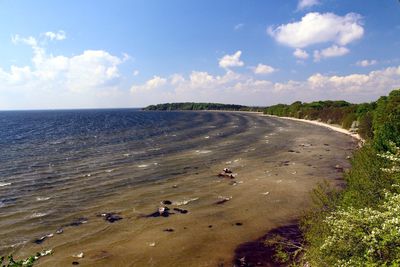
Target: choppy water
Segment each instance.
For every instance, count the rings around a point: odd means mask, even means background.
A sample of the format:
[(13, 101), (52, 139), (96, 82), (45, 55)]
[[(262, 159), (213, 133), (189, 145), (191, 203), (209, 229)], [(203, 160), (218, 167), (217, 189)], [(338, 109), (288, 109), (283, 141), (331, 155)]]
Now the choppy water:
[[(163, 160), (172, 154), (184, 151), (194, 151), (205, 156), (202, 163), (210, 162), (223, 155), (224, 147), (211, 157), (207, 156), (210, 151), (203, 149), (207, 145), (236, 135), (247, 130), (250, 126), (250, 119), (240, 114), (196, 112), (147, 112), (128, 109), (124, 110), (96, 110), (0, 112), (0, 233), (8, 236), (0, 239), (0, 244), (3, 248), (13, 243), (25, 240), (35, 229), (37, 223), (49, 225), (60, 223), (67, 217), (84, 209), (86, 204), (139, 184), (165, 179), (187, 172), (191, 166), (163, 166)], [(236, 149), (240, 149), (240, 144), (236, 144)]]
[[(39, 266), (69, 266), (74, 259), (73, 255), (84, 252), (85, 258), (78, 260), (86, 266), (207, 266), (230, 266), (236, 245), (264, 234), (267, 230), (297, 218), (308, 204), (308, 192), (324, 178), (335, 182), (342, 175), (335, 170), (334, 165), (346, 166), (346, 158), (351, 152), (351, 138), (321, 127), (246, 113), (226, 112), (147, 112), (131, 109), (113, 110), (36, 111), (0, 112), (0, 254), (13, 253), (18, 257), (25, 257), (42, 249), (55, 249), (53, 255), (39, 261)], [(189, 210), (184, 214), (177, 213), (167, 218), (145, 218), (157, 210), (163, 200), (173, 201), (171, 208), (180, 207)], [(105, 212), (116, 212), (124, 219), (111, 224), (96, 215)], [(235, 179), (221, 179), (216, 176), (224, 167), (232, 168), (236, 175)], [(32, 241), (46, 235), (52, 236), (39, 245)], [(85, 223), (75, 227), (70, 224), (78, 220)], [(230, 199), (227, 203), (216, 205), (222, 199)], [(56, 234), (61, 226), (64, 230), (62, 234)]]

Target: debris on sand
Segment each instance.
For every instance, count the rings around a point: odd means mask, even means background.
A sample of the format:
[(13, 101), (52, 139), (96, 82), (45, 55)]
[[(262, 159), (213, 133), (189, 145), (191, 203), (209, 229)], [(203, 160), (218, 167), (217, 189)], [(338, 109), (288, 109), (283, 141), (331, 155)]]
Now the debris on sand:
[(80, 252), (80, 253), (72, 255), (72, 257), (77, 258), (83, 258), (84, 257), (84, 253), (82, 252)]
[(235, 174), (233, 174), (232, 170), (228, 168), (224, 168), (222, 172), (218, 174), (218, 177), (223, 177), (233, 179), (235, 178)]
[(156, 243), (154, 242), (152, 242), (148, 244), (150, 247), (155, 247), (156, 245)]
[(303, 143), (298, 146), (305, 147), (310, 147), (313, 145), (311, 144), (307, 143)]
[(265, 196), (269, 195), (269, 192), (263, 192), (265, 193), (260, 193)]
[(60, 229), (57, 229), (55, 233), (58, 234), (62, 234), (63, 233), (63, 229), (62, 228), (58, 228)]
[(170, 228), (166, 228), (168, 229), (164, 229), (163, 231), (166, 232), (174, 232), (174, 229)]
[(218, 205), (223, 204), (226, 202), (231, 200), (232, 198), (232, 196), (228, 197), (221, 196), (217, 197), (221, 200), (219, 200), (214, 204)]
[(194, 198), (188, 199), (181, 201), (172, 202), (172, 205), (178, 206), (190, 204), (188, 203), (195, 201), (199, 199), (198, 197)]
[(101, 214), (97, 216), (99, 217), (103, 217), (105, 221), (108, 221), (109, 223), (113, 223), (122, 219), (123, 219), (123, 218), (115, 213), (111, 212), (109, 213), (101, 213)]

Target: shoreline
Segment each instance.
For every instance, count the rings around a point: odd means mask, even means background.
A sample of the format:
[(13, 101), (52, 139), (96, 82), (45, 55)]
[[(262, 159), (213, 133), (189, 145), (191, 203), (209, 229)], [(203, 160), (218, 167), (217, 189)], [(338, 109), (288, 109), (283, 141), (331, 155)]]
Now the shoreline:
[(275, 118), (280, 118), (295, 121), (303, 122), (319, 126), (328, 128), (334, 131), (342, 133), (350, 136), (356, 139), (362, 143), (366, 142), (365, 141), (359, 134), (353, 133), (343, 128), (338, 125), (337, 126), (330, 124), (318, 121), (302, 119), (290, 117), (284, 117), (273, 115), (266, 114), (262, 114), (262, 116), (272, 117)]
[[(272, 266), (281, 267), (287, 266), (286, 263), (282, 263), (276, 260), (275, 255), (276, 251), (275, 250), (274, 245), (266, 245), (268, 241), (274, 239), (276, 235), (281, 237), (288, 242), (295, 244), (299, 244), (303, 238), (303, 234), (300, 228), (298, 219), (293, 220), (293, 221), (278, 227), (272, 229), (256, 239), (250, 240), (237, 246), (234, 252), (234, 259), (232, 263), (239, 266), (257, 266), (274, 267)], [(310, 124), (330, 129), (330, 130), (347, 135), (358, 141), (358, 146), (361, 147), (366, 141), (358, 134), (353, 133), (337, 125), (337, 126), (322, 122), (289, 117), (282, 117), (274, 115), (264, 114), (260, 114), (262, 116), (300, 122), (304, 122)], [(296, 249), (292, 248), (285, 248), (285, 250), (293, 251)], [(250, 112), (253, 113), (260, 113), (258, 112)]]

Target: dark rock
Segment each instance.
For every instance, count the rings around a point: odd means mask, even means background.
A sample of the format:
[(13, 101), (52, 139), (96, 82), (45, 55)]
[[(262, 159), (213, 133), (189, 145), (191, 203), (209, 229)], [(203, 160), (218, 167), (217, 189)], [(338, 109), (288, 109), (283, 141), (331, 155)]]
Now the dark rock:
[(174, 208), (173, 210), (178, 212), (182, 214), (187, 214), (188, 212), (188, 210), (178, 208)]
[(166, 232), (174, 232), (174, 229), (170, 228), (166, 228), (168, 229), (164, 229), (163, 231)]
[(169, 217), (169, 215), (174, 214), (169, 212), (170, 209), (167, 207), (161, 207), (158, 209), (159, 210), (155, 212), (145, 216), (145, 217), (149, 218), (150, 217)]
[(103, 217), (105, 221), (108, 221), (109, 223), (113, 223), (122, 219), (123, 219), (123, 218), (115, 213), (111, 213), (113, 212), (109, 213), (103, 213), (97, 216)]
[(173, 203), (169, 200), (165, 200), (161, 202), (163, 203), (162, 204), (166, 205), (170, 205)]
[(232, 173), (232, 170), (228, 169), (230, 168), (225, 168), (224, 167), (223, 172), (228, 174)]
[(223, 172), (221, 173), (220, 174), (219, 172), (218, 177), (221, 177), (233, 179), (235, 178), (235, 175), (231, 173), (227, 173)]
[(85, 223), (89, 220), (88, 219), (84, 217), (81, 217), (68, 224), (64, 225), (65, 227), (72, 226), (77, 227), (75, 226), (80, 226), (80, 225)]
[(33, 241), (33, 243), (38, 244), (39, 244), (43, 243), (46, 238), (47, 238), (47, 236), (43, 236)]
[(212, 225), (208, 225), (208, 228), (212, 228), (214, 226)]
[(216, 205), (220, 205), (225, 203), (226, 202), (230, 200), (230, 198), (224, 198), (220, 200), (215, 203)]
[(75, 261), (74, 262), (73, 260), (72, 265), (79, 265), (79, 262)]
[(335, 168), (337, 171), (338, 172), (344, 172), (344, 168), (342, 166), (338, 165), (336, 165)]
[(242, 226), (244, 224), (242, 223), (238, 222), (234, 224), (237, 226)]

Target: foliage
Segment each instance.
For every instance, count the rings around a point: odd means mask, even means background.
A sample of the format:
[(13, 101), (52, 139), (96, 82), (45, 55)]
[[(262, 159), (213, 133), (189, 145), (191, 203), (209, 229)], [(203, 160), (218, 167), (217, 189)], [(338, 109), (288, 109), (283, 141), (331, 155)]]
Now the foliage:
[(325, 262), (332, 266), (398, 266), (400, 262), (400, 194), (394, 193), (386, 192), (382, 203), (376, 208), (369, 207), (358, 209), (352, 207), (346, 208), (340, 208), (336, 211), (331, 213), (324, 221), (328, 229), (328, 233), (320, 249), (325, 256)]
[(365, 145), (354, 153), (351, 163), (351, 170), (345, 174), (346, 187), (339, 192), (327, 185), (321, 185), (313, 191), (314, 206), (306, 214), (301, 221), (300, 226), (304, 237), (303, 250), (303, 260), (310, 266), (400, 266), (400, 133), (400, 90), (394, 90), (387, 96), (382, 97), (375, 102), (359, 104), (351, 104), (341, 101), (323, 101), (308, 103), (296, 102), (290, 105), (281, 104), (266, 108), (265, 113), (273, 115), (310, 119), (339, 124), (348, 129), (355, 120), (359, 122), (358, 133), (367, 141)]
[(32, 267), (37, 260), (42, 257), (45, 256), (52, 254), (52, 250), (46, 250), (41, 252), (37, 252), (36, 255), (27, 257), (26, 259), (16, 260), (14, 258), (12, 254), (8, 256), (7, 257), (7, 261), (5, 256), (0, 257), (0, 266), (7, 267)]
[(240, 105), (229, 104), (211, 103), (201, 103), (185, 102), (183, 103), (168, 103), (155, 105), (151, 105), (143, 109), (144, 110), (157, 110), (161, 111), (182, 110), (218, 110), (239, 111), (263, 111), (264, 108), (260, 107), (251, 107)]
[(265, 114), (280, 116), (284, 116), (314, 120), (319, 120), (323, 122), (341, 125), (344, 129), (349, 129), (355, 120), (359, 122), (359, 128), (362, 129), (359, 133), (362, 137), (367, 139), (372, 137), (371, 112), (373, 112), (376, 107), (376, 103), (372, 103), (352, 104), (345, 101), (320, 101), (308, 103), (304, 103), (297, 101), (290, 105), (280, 104), (268, 107), (264, 111)]

